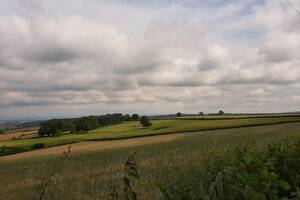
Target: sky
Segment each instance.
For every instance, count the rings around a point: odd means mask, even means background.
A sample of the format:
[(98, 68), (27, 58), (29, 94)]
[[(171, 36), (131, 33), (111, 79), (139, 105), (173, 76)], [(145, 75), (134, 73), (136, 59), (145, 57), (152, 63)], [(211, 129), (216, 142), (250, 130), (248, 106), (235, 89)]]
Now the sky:
[[(300, 111), (300, 15), (284, 0), (249, 0), (245, 1), (203, 0), (71, 0), (0, 0), (0, 119), (35, 119), (59, 117), (69, 117), (120, 112), (125, 113), (152, 114), (215, 112), (221, 109), (227, 112), (243, 113)], [(300, 9), (300, 0), (289, 0), (295, 7)]]

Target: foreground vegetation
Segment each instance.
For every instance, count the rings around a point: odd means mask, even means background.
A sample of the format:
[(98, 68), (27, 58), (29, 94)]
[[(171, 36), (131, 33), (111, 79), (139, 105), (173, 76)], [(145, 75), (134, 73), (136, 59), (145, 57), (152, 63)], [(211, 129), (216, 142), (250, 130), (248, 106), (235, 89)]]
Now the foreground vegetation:
[(105, 140), (120, 139), (136, 137), (184, 132), (191, 132), (203, 130), (207, 130), (242, 127), (273, 124), (292, 122), (300, 122), (300, 116), (289, 116), (279, 117), (275, 117), (238, 119), (216, 120), (208, 120), (186, 119), (158, 120), (152, 120), (152, 127), (146, 128), (142, 127), (139, 122), (132, 121), (123, 123), (118, 125), (108, 126), (86, 132), (74, 134), (67, 134), (56, 137), (48, 137), (25, 139), (12, 140), (0, 142), (0, 155), (7, 155), (30, 150), (35, 149), (36, 146), (49, 147), (78, 142), (82, 141), (97, 140)]
[[(172, 142), (132, 148), (127, 148), (84, 154), (70, 154), (67, 158), (63, 155), (56, 157), (0, 163), (0, 171), (2, 175), (0, 182), (0, 191), (6, 191), (0, 193), (0, 199), (14, 200), (55, 199), (77, 200), (82, 199), (119, 199), (125, 196), (126, 185), (124, 181), (128, 179), (131, 189), (126, 191), (131, 198), (134, 193), (138, 199), (148, 200), (159, 199), (268, 199), (297, 199), (299, 184), (299, 145), (293, 142), (300, 139), (300, 123), (266, 126), (208, 131), (197, 133), (192, 133), (187, 137)], [(134, 162), (128, 162), (127, 155), (135, 153)], [(277, 143), (275, 146), (267, 147), (267, 145)], [(288, 142), (278, 143), (288, 138)], [(131, 165), (135, 170), (127, 170)], [(136, 169), (138, 177), (133, 173)], [(244, 145), (253, 143), (255, 141), (255, 145)]]

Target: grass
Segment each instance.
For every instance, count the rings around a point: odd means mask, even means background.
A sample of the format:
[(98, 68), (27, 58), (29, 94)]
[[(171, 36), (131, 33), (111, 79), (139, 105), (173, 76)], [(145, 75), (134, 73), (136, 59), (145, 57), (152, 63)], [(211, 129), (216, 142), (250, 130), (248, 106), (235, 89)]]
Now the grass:
[(283, 117), (300, 116), (300, 114), (294, 113), (296, 114), (292, 114), (288, 113), (286, 114), (282, 113), (284, 114), (231, 114), (219, 115), (217, 114), (213, 115), (195, 116), (191, 116), (177, 117), (177, 119), (226, 119), (238, 119), (255, 118), (265, 118), (272, 117), (270, 118), (279, 117)]
[(56, 137), (34, 138), (13, 140), (0, 142), (0, 147), (4, 146), (12, 149), (4, 154), (12, 154), (17, 152), (28, 151), (32, 149), (30, 147), (36, 143), (44, 143), (45, 147), (51, 147), (66, 144), (76, 143), (76, 142), (92, 140), (105, 140), (120, 139), (153, 135), (176, 133), (183, 132), (191, 132), (205, 130), (217, 129), (252, 126), (272, 124), (292, 122), (300, 122), (300, 116), (286, 116), (282, 117), (274, 116), (275, 117), (260, 118), (233, 119), (221, 120), (198, 120), (188, 119), (157, 120), (153, 120), (153, 126), (149, 128), (142, 128), (138, 122), (124, 122), (122, 124), (104, 127), (94, 130), (84, 134), (67, 134)]
[[(0, 171), (3, 175), (0, 180), (0, 191), (6, 191), (0, 193), (0, 199), (26, 200), (37, 199), (42, 191), (42, 186), (44, 181), (51, 177), (51, 181), (47, 187), (47, 192), (42, 199), (70, 199), (74, 200), (85, 199), (111, 199), (111, 192), (113, 187), (117, 185), (119, 180), (117, 175), (123, 170), (123, 165), (127, 154), (137, 152), (136, 157), (137, 167), (140, 178), (133, 187), (137, 194), (138, 199), (162, 199), (162, 190), (166, 189), (170, 190), (172, 194), (183, 194), (187, 188), (189, 190), (199, 191), (199, 200), (202, 191), (198, 184), (202, 181), (200, 174), (204, 164), (203, 159), (212, 152), (226, 152), (241, 144), (249, 142), (255, 141), (260, 148), (264, 147), (265, 145), (281, 141), (288, 137), (292, 140), (300, 139), (300, 123), (294, 123), (290, 124), (282, 124), (270, 126), (264, 126), (230, 129), (205, 131), (200, 133), (191, 133), (188, 137), (178, 140), (166, 143), (156, 144), (91, 153), (85, 153), (73, 155), (67, 160), (63, 158), (63, 155), (55, 157), (48, 157), (36, 159), (10, 162), (0, 162)], [(107, 131), (112, 127), (105, 127)]]
[(218, 120), (161, 120), (153, 121), (153, 126), (147, 129), (143, 128), (137, 123), (126, 123), (114, 126), (111, 126), (94, 130), (89, 132), (90, 136), (88, 139), (93, 139), (95, 140), (128, 138), (133, 137), (149, 135), (155, 135), (173, 133), (187, 132), (191, 132), (205, 130), (219, 129), (228, 128), (241, 127), (262, 125), (289, 122), (295, 122), (300, 121), (300, 116), (296, 117), (278, 118), (260, 118), (242, 119)]

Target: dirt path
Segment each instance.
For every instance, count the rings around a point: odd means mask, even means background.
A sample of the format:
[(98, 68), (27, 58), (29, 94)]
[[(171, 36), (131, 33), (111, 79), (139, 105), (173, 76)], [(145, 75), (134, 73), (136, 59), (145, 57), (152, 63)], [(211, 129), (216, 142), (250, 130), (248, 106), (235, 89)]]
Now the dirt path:
[[(109, 141), (99, 141), (87, 142), (83, 142), (72, 144), (71, 149), (71, 153), (88, 152), (109, 149), (127, 147), (137, 146), (149, 144), (166, 142), (175, 140), (187, 136), (187, 133), (180, 133), (178, 134), (172, 134), (153, 136), (144, 137), (128, 139), (117, 140)], [(69, 145), (63, 145), (61, 146), (53, 147), (45, 149), (38, 150), (21, 153), (16, 154), (2, 157), (0, 157), (0, 161), (14, 160), (34, 158), (45, 156), (53, 155), (57, 155), (61, 154), (68, 149)]]

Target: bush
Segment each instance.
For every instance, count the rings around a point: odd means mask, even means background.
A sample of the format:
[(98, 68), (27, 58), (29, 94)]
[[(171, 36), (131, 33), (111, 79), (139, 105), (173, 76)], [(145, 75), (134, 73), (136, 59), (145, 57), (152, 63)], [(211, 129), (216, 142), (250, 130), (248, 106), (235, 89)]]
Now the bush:
[(45, 144), (43, 143), (36, 143), (32, 145), (31, 148), (33, 150), (37, 149), (41, 149), (45, 147)]
[(220, 157), (207, 160), (208, 164), (203, 177), (206, 181), (205, 187), (207, 194), (206, 199), (232, 200), (238, 199), (261, 200), (274, 200), (287, 199), (295, 200), (300, 198), (300, 159), (300, 143), (283, 142), (283, 143), (270, 146), (261, 152), (258, 152), (253, 145), (247, 145), (234, 151), (232, 159), (228, 158), (225, 159)]
[(232, 150), (215, 152), (217, 150), (213, 150), (201, 156), (204, 165), (197, 168), (193, 169), (193, 176), (190, 175), (191, 171), (178, 170), (176, 176), (168, 179), (158, 186), (165, 199), (173, 200), (184, 199), (223, 200), (300, 200), (300, 140), (298, 143), (285, 141), (274, 145), (269, 146), (262, 150), (254, 144), (248, 144)]
[(5, 133), (4, 130), (0, 130), (0, 134), (4, 134)]
[(22, 149), (17, 148), (13, 147), (9, 147), (4, 145), (2, 146), (0, 146), (0, 156), (11, 155), (9, 154), (14, 154), (18, 153), (22, 151)]
[(151, 123), (149, 118), (146, 116), (142, 116), (140, 120), (140, 124), (144, 127), (148, 128), (148, 127), (152, 126), (152, 123)]
[(0, 147), (0, 154), (4, 153), (6, 150), (7, 149), (5, 145), (4, 145)]

